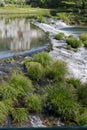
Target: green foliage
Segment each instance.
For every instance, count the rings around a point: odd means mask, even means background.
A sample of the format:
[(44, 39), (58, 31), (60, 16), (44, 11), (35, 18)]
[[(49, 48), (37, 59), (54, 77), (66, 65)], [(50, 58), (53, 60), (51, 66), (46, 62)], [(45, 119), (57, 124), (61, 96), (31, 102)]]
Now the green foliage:
[(65, 62), (61, 61), (57, 61), (55, 62), (50, 66), (49, 67), (47, 71), (47, 76), (55, 81), (63, 81), (65, 79), (65, 75), (67, 72), (67, 67)]
[(29, 77), (33, 80), (39, 81), (42, 77), (44, 73), (44, 71), (43, 67), (40, 63), (34, 62), (30, 62), (26, 64), (27, 72)]
[(81, 41), (76, 38), (73, 36), (69, 36), (66, 40), (66, 41), (69, 46), (70, 44), (72, 48), (77, 48), (81, 46), (82, 45)]
[(81, 81), (78, 79), (76, 79), (72, 77), (72, 78), (67, 79), (67, 83), (73, 85), (73, 87), (77, 89), (78, 88), (81, 86)]
[(87, 109), (82, 113), (77, 115), (76, 118), (77, 119), (75, 119), (79, 126), (87, 126)]
[(80, 40), (84, 41), (87, 41), (87, 33), (83, 33), (79, 36)]
[(42, 108), (42, 101), (40, 96), (35, 94), (32, 95), (27, 97), (26, 96), (26, 101), (25, 102), (27, 103), (25, 103), (28, 110), (28, 111), (32, 112), (36, 112), (34, 113), (39, 112), (40, 112)]
[(71, 45), (67, 45), (66, 49), (67, 48), (69, 50), (73, 49), (72, 48)]
[(5, 120), (6, 122), (6, 120), (8, 113), (8, 109), (7, 109), (5, 104), (3, 103), (5, 102), (0, 101), (0, 124), (2, 124)]
[(14, 88), (12, 88), (9, 84), (5, 84), (1, 86), (0, 89), (0, 93), (3, 99), (16, 99), (18, 94), (17, 90)]
[(87, 40), (83, 42), (84, 46), (87, 47)]
[(46, 23), (46, 18), (42, 16), (38, 16), (37, 19), (38, 22), (42, 23)]
[(65, 36), (65, 34), (64, 33), (60, 33), (55, 35), (55, 39), (60, 40), (62, 40)]
[(62, 84), (57, 84), (53, 86), (49, 86), (47, 89), (48, 94), (47, 98), (47, 102), (49, 102), (49, 103), (52, 107), (53, 110), (56, 115), (61, 116), (62, 119), (67, 120), (74, 119), (76, 115), (79, 111), (79, 106), (76, 101), (76, 99), (75, 92), (70, 89), (71, 88), (65, 85), (66, 84), (60, 83)]
[(14, 74), (10, 81), (10, 85), (14, 88), (15, 88), (19, 95), (20, 93), (23, 94), (27, 94), (32, 92), (33, 90), (33, 88), (31, 80), (30, 80), (24, 76), (22, 75), (16, 74), (18, 75)]
[(33, 59), (35, 62), (39, 62), (40, 63), (45, 67), (51, 64), (52, 62), (53, 61), (51, 56), (46, 52), (42, 52), (40, 53), (39, 53), (33, 56)]
[(87, 107), (87, 84), (85, 84), (79, 87), (77, 92), (78, 94), (79, 101), (80, 101), (82, 105)]
[(68, 24), (70, 23), (70, 21), (67, 15), (67, 13), (63, 13), (65, 12), (61, 13), (58, 13), (56, 14), (58, 18), (59, 19)]
[(28, 114), (25, 108), (17, 108), (13, 110), (12, 113), (13, 120), (17, 122), (20, 122), (28, 120)]

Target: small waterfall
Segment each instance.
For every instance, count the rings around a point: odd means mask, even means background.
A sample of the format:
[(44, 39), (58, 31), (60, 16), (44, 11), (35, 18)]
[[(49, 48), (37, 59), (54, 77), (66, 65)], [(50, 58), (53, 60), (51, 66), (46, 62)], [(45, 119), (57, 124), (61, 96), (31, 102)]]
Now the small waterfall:
[(43, 125), (41, 120), (39, 116), (29, 115), (31, 116), (29, 116), (32, 127), (45, 127), (47, 126)]
[(70, 26), (63, 22), (59, 20), (54, 24), (58, 27), (57, 28), (61, 29), (59, 28), (63, 28), (70, 27)]

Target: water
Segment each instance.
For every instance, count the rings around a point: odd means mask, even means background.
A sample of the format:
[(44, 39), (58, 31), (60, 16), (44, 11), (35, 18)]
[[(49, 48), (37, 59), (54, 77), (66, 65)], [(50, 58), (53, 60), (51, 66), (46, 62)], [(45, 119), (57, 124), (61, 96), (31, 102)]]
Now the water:
[(42, 30), (31, 24), (30, 25), (29, 19), (24, 19), (26, 18), (20, 19), (8, 19), (2, 18), (4, 19), (0, 19), (0, 57), (4, 57), (8, 55), (9, 57), (12, 53), (13, 54), (20, 52), (23, 52), (27, 50), (27, 51), (33, 49), (31, 48), (35, 48), (40, 47), (45, 45), (49, 42), (45, 34)]
[(60, 30), (64, 31), (65, 34), (72, 35), (72, 34), (77, 37), (79, 37), (79, 35), (83, 33), (87, 33), (87, 26), (73, 26), (71, 27), (62, 27)]

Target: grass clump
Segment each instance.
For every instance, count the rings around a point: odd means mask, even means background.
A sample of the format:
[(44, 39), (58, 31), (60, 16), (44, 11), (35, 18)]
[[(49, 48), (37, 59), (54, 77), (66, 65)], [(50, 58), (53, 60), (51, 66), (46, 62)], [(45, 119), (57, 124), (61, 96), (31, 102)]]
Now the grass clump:
[(20, 91), (23, 95), (23, 93), (26, 94), (33, 91), (33, 88), (31, 80), (30, 80), (26, 77), (22, 75), (17, 74), (19, 75), (14, 74), (11, 79), (10, 81), (10, 85), (14, 88), (16, 89), (16, 91), (20, 93)]
[(87, 33), (83, 33), (79, 36), (80, 40), (84, 41), (87, 41)]
[(43, 67), (40, 63), (34, 62), (30, 62), (26, 64), (27, 72), (29, 77), (33, 80), (39, 81), (42, 77), (44, 75), (44, 71)]
[(44, 67), (49, 66), (52, 62), (53, 60), (51, 56), (46, 52), (42, 52), (40, 53), (39, 53), (33, 56), (33, 60), (36, 62), (37, 62), (41, 63)]
[(16, 99), (18, 94), (17, 90), (9, 85), (10, 84), (5, 84), (3, 85), (2, 85), (0, 89), (0, 93), (2, 97), (2, 99)]
[(20, 122), (28, 120), (28, 114), (26, 109), (24, 108), (15, 108), (17, 109), (13, 109), (12, 114), (13, 120), (16, 122)]
[(65, 36), (65, 34), (64, 33), (60, 33), (55, 35), (55, 39), (60, 40), (62, 40)]
[(83, 42), (84, 46), (87, 47), (87, 40)]
[(67, 67), (65, 62), (61, 61), (57, 61), (55, 62), (48, 68), (47, 72), (47, 76), (55, 81), (63, 81), (65, 79), (65, 75), (67, 72)]
[(81, 81), (78, 79), (76, 79), (72, 77), (72, 78), (67, 79), (67, 83), (73, 85), (74, 88), (78, 89), (81, 85)]
[(65, 47), (69, 50), (73, 50), (72, 49), (71, 45), (67, 45), (67, 47)]
[(80, 86), (77, 91), (78, 95), (78, 98), (80, 102), (83, 106), (87, 107), (87, 84), (83, 84), (85, 85)]
[(67, 120), (74, 119), (76, 115), (79, 111), (79, 106), (76, 101), (76, 97), (74, 91), (73, 91), (68, 87), (64, 85), (66, 84), (62, 83), (60, 83), (58, 84), (53, 86), (49, 86), (47, 89), (48, 94), (47, 99), (47, 100), (51, 106), (52, 108), (52, 109), (56, 115), (61, 116), (61, 117), (63, 120)]
[(81, 126), (87, 126), (87, 110), (83, 110), (85, 111), (80, 114), (77, 114), (76, 119), (75, 119), (78, 125)]
[(36, 113), (41, 111), (42, 107), (42, 101), (40, 96), (35, 94), (34, 94), (30, 96), (25, 97), (27, 98), (26, 99), (25, 103), (27, 108), (29, 112), (35, 112)]
[(79, 40), (73, 36), (69, 36), (66, 40), (66, 41), (69, 46), (70, 44), (72, 48), (77, 48), (81, 47), (82, 44), (80, 40)]

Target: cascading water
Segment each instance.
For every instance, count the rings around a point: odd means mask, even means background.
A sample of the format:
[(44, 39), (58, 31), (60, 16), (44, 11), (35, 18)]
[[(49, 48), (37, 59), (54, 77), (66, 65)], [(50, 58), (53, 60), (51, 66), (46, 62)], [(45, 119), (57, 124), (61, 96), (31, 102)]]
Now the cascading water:
[[(84, 30), (79, 32), (79, 27), (77, 28), (74, 26), (69, 26), (62, 22), (58, 20), (51, 20), (53, 21), (49, 20), (52, 22), (48, 25), (43, 23), (35, 23), (35, 25), (39, 26), (41, 28), (46, 32), (48, 31), (50, 32), (50, 36), (49, 36), (53, 45), (53, 49), (50, 53), (50, 54), (54, 59), (59, 60), (57, 59), (64, 60), (67, 64), (69, 72), (69, 75), (72, 77), (74, 77), (81, 80), (82, 82), (86, 82), (87, 80), (87, 48), (83, 47), (79, 48), (77, 52), (75, 52), (71, 50), (67, 50), (66, 47), (67, 44), (66, 41), (62, 40), (59, 40), (59, 41), (54, 38), (54, 35), (60, 32), (64, 32), (66, 36), (71, 35), (75, 35), (73, 36), (79, 37), (77, 36), (83, 32), (86, 32), (87, 34), (87, 28), (83, 29), (85, 28), (81, 29)], [(75, 30), (76, 28), (76, 32)]]

